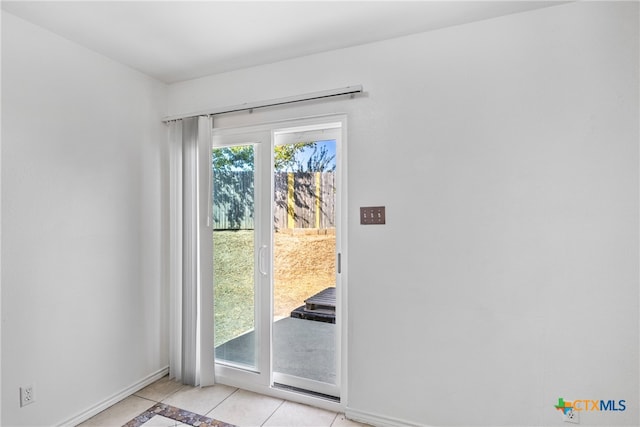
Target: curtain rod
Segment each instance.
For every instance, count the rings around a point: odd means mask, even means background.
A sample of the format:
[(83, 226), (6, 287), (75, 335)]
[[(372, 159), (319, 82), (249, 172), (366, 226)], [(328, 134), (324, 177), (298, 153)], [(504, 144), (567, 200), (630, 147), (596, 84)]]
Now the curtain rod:
[(358, 93), (362, 93), (363, 89), (362, 85), (355, 85), (337, 89), (333, 89), (288, 97), (262, 101), (241, 104), (193, 113), (165, 117), (162, 121), (166, 123), (172, 121), (193, 117), (215, 115), (236, 112), (281, 105), (305, 101), (325, 98), (343, 95), (354, 95)]

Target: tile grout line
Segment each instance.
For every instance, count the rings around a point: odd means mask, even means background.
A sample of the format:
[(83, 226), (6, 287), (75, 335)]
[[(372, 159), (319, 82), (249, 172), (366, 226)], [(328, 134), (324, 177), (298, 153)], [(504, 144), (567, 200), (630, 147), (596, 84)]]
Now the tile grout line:
[(336, 412), (336, 414), (334, 418), (330, 424), (329, 427), (333, 427), (333, 426), (336, 422), (340, 414), (341, 413)]
[(166, 396), (161, 400), (157, 403), (161, 403), (173, 396), (179, 392), (187, 388), (189, 386), (182, 384), (182, 386), (173, 392)]
[(275, 413), (276, 412), (283, 406), (286, 401), (287, 400), (282, 400), (278, 407), (274, 409), (274, 410), (265, 420), (261, 425), (262, 426), (264, 426)]
[[(235, 388), (235, 390), (222, 400), (210, 410), (205, 414), (205, 416), (209, 416), (213, 411), (232, 396), (237, 393), (240, 389), (239, 388)], [(211, 417), (209, 418), (214, 418), (212, 417)]]
[[(147, 398), (145, 397), (134, 394), (134, 395), (128, 397), (136, 397), (140, 399), (142, 399), (153, 403), (155, 404), (160, 402), (155, 401), (157, 400)], [(114, 404), (113, 406), (115, 406)]]
[[(142, 391), (148, 387), (146, 387), (136, 392), (132, 394), (135, 396), (148, 400), (153, 401), (157, 403), (161, 403), (178, 392), (184, 389), (189, 386), (179, 383), (177, 383), (181, 386), (179, 388), (165, 396), (160, 400), (147, 398), (138, 394)], [(170, 378), (166, 380), (170, 382), (174, 382), (178, 382)], [(156, 382), (162, 381), (165, 377), (168, 377), (168, 375), (161, 379)], [(154, 384), (156, 383), (152, 383), (150, 386)]]

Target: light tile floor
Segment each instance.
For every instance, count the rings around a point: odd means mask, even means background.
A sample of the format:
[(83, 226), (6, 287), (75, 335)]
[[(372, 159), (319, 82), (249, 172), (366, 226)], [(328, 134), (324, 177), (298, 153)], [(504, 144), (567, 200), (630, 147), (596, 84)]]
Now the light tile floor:
[[(203, 388), (184, 386), (165, 377), (109, 408), (83, 423), (79, 427), (99, 426), (104, 427), (120, 427), (142, 414), (154, 405), (161, 403), (241, 427), (267, 426), (272, 427), (361, 427), (366, 425), (348, 420), (344, 415), (235, 388), (221, 385)], [(141, 426), (148, 427), (168, 427), (189, 426), (173, 419), (159, 415), (155, 415)]]

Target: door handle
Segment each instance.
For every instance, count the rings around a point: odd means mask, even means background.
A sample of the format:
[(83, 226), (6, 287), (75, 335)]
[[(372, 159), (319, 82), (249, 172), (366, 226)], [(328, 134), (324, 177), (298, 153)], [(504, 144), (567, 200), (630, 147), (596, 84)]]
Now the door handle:
[(262, 245), (259, 250), (259, 258), (258, 262), (259, 266), (259, 271), (262, 275), (266, 276), (268, 273), (266, 269), (266, 259), (267, 245)]

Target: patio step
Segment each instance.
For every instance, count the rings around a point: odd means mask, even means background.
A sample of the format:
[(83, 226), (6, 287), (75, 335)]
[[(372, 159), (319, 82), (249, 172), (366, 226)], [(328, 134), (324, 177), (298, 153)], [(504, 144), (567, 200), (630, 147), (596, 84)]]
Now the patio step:
[(305, 310), (310, 311), (316, 312), (320, 312), (335, 313), (336, 300), (335, 293), (335, 287), (329, 287), (320, 292), (305, 300)]
[(335, 313), (330, 314), (324, 313), (317, 313), (306, 311), (304, 306), (300, 306), (291, 312), (290, 317), (295, 318), (328, 323), (335, 323)]
[(305, 300), (305, 305), (299, 307), (291, 312), (291, 317), (302, 319), (318, 321), (330, 323), (335, 323), (335, 308), (336, 304), (335, 291), (335, 287), (329, 287)]

